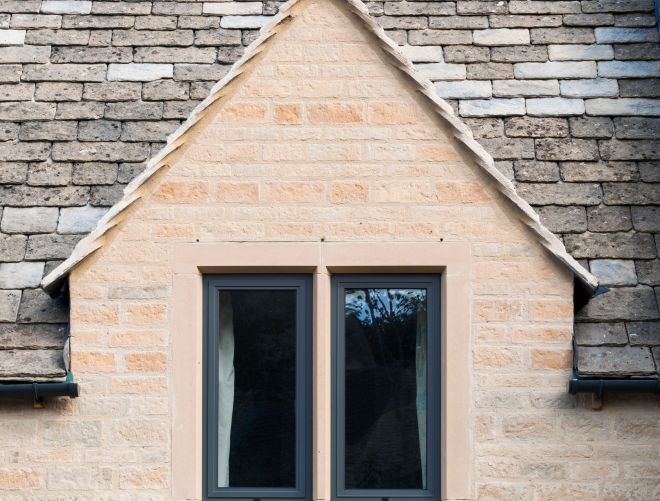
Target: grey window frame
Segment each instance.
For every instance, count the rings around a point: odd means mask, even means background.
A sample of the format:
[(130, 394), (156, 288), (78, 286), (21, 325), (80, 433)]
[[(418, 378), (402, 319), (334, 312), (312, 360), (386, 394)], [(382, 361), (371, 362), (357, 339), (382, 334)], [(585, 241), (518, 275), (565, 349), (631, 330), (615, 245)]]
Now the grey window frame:
[[(203, 345), (203, 400), (204, 404), (203, 421), (203, 499), (222, 499), (226, 501), (235, 501), (275, 499), (279, 501), (290, 501), (311, 500), (312, 490), (312, 360), (313, 329), (312, 320), (312, 276), (299, 274), (235, 275), (205, 275), (203, 279), (204, 306)], [(219, 488), (217, 475), (218, 439), (217, 423), (218, 417), (218, 402), (217, 379), (210, 376), (218, 373), (218, 346), (216, 333), (219, 325), (219, 290), (297, 290), (296, 349), (296, 483), (295, 489), (277, 488)]]
[[(332, 298), (332, 440), (332, 500), (337, 501), (345, 500), (374, 501), (438, 500), (440, 496), (441, 398), (441, 328), (440, 275), (397, 274), (385, 275), (352, 274), (350, 275), (334, 275), (331, 282)], [(427, 288), (428, 329), (427, 334), (428, 357), (427, 382), (427, 488), (423, 490), (385, 489), (348, 489), (344, 488), (345, 460), (344, 456), (345, 436), (343, 424), (345, 420), (344, 395), (345, 370), (344, 307), (344, 289), (361, 287), (372, 288)]]

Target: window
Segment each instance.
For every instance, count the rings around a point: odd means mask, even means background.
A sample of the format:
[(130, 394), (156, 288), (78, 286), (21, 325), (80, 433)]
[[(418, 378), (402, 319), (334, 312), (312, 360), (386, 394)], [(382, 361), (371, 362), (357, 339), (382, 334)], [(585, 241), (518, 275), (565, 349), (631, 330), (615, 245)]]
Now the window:
[(359, 498), (363, 500), (437, 499), (439, 492), (440, 386), (440, 286), (438, 277), (415, 275), (346, 275), (333, 278), (333, 477), (333, 499)]
[(311, 356), (312, 334), (311, 277), (299, 275), (218, 275), (205, 277), (204, 394), (204, 484), (205, 498), (243, 499), (311, 499)]

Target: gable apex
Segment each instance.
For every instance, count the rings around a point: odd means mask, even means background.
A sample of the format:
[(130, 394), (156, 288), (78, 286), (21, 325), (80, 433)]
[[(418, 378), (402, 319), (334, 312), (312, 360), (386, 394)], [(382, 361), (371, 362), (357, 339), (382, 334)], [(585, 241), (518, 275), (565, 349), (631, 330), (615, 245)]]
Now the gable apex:
[(247, 49), (244, 55), (231, 69), (228, 74), (212, 88), (208, 97), (195, 108), (187, 120), (168, 139), (166, 146), (148, 162), (144, 171), (126, 186), (123, 197), (99, 222), (95, 230), (78, 243), (70, 257), (43, 279), (42, 286), (48, 292), (56, 292), (70, 271), (105, 244), (109, 231), (123, 220), (128, 214), (127, 210), (146, 195), (147, 182), (168, 169), (189, 144), (191, 136), (197, 125), (215, 108), (210, 105), (221, 103), (232, 95), (241, 76), (257, 64), (258, 56), (267, 49), (269, 42), (307, 5), (322, 2), (330, 2), (349, 12), (369, 34), (388, 62), (399, 71), (418, 94), (422, 95), (428, 104), (428, 110), (435, 114), (447, 127), (456, 148), (460, 150), (492, 180), (492, 185), (504, 199), (514, 206), (520, 220), (536, 235), (537, 239), (551, 254), (568, 268), (580, 283), (590, 290), (596, 289), (597, 280), (568, 254), (561, 241), (541, 224), (539, 216), (516, 192), (511, 182), (498, 171), (491, 156), (474, 139), (470, 130), (455, 116), (451, 107), (437, 96), (436, 90), (429, 80), (420, 75), (399, 48), (371, 18), (365, 5), (359, 0), (291, 0), (280, 8), (279, 13), (262, 30), (259, 37)]

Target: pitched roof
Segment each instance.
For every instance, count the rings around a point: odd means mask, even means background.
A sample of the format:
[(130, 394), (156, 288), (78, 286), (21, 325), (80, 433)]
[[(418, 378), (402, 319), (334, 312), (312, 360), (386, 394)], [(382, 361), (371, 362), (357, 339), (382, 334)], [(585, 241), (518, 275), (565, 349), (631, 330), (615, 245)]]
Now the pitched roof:
[[(448, 127), (456, 141), (461, 145), (475, 164), (479, 165), (492, 180), (493, 184), (503, 197), (516, 207), (520, 219), (536, 235), (539, 242), (574, 274), (578, 283), (592, 291), (597, 287), (597, 279), (568, 254), (562, 242), (542, 224), (538, 215), (516, 192), (512, 184), (495, 166), (492, 157), (475, 141), (469, 128), (456, 117), (448, 104), (437, 96), (435, 88), (429, 80), (418, 73), (396, 45), (370, 16), (362, 0), (338, 0), (345, 4), (349, 10), (375, 38), (391, 64), (401, 72), (428, 101), (429, 106)], [(244, 55), (232, 68), (227, 75), (212, 88), (209, 96), (194, 109), (190, 116), (168, 139), (166, 146), (155, 156), (150, 159), (144, 172), (136, 178), (125, 188), (123, 197), (99, 222), (95, 230), (77, 244), (70, 257), (62, 263), (43, 279), (42, 287), (50, 293), (57, 291), (70, 272), (79, 264), (104, 245), (109, 230), (118, 224), (124, 217), (128, 208), (142, 198), (144, 184), (161, 170), (166, 168), (173, 155), (184, 147), (195, 125), (209, 113), (211, 105), (226, 97), (231, 83), (250, 69), (252, 60), (267, 48), (269, 40), (277, 35), (283, 24), (292, 17), (294, 5), (307, 0), (291, 0), (281, 6), (278, 14), (262, 30), (259, 37), (248, 47)]]

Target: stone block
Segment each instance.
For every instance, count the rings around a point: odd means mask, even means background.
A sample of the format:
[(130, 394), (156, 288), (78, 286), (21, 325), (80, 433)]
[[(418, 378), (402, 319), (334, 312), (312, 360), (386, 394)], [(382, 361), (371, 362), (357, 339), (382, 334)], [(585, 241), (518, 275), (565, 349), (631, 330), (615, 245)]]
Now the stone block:
[(644, 260), (636, 262), (636, 267), (639, 283), (647, 285), (656, 286), (656, 287), (660, 285), (660, 260), (657, 259), (653, 260)]
[(624, 322), (616, 323), (585, 323), (581, 322), (575, 324), (575, 340), (578, 345), (587, 346), (601, 346), (605, 345), (614, 346), (624, 346), (628, 344), (628, 338)]
[(639, 174), (635, 162), (604, 162), (568, 162), (562, 163), (561, 169), (562, 177), (565, 181), (573, 182), (578, 181), (635, 181), (639, 179)]
[(621, 206), (597, 206), (587, 208), (588, 230), (594, 232), (615, 232), (628, 231), (632, 229), (631, 216), (629, 207)]
[(32, 100), (32, 96), (34, 91), (34, 84), (4, 84), (0, 85), (0, 101), (21, 101)]
[(217, 81), (224, 77), (229, 70), (229, 66), (216, 64), (209, 65), (193, 64), (176, 64), (174, 67), (174, 80), (183, 81), (203, 81), (207, 80), (212, 81)]
[(27, 81), (79, 81), (83, 82), (104, 81), (106, 72), (106, 64), (52, 64), (50, 65), (24, 65), (22, 78)]
[(459, 17), (455, 16), (447, 17), (436, 17), (429, 17), (429, 28), (436, 29), (479, 29), (488, 28), (488, 18), (485, 16), (467, 16)]
[(617, 139), (656, 139), (660, 138), (660, 118), (630, 117), (616, 117), (614, 121)]
[(104, 112), (105, 107), (104, 103), (98, 102), (88, 102), (61, 102), (57, 104), (56, 118), (66, 120), (97, 119), (102, 117)]
[[(14, 380), (24, 380), (58, 378), (63, 378), (66, 374), (61, 349), (53, 350), (43, 350), (39, 349), (29, 350), (20, 349), (18, 350), (0, 350), (0, 378)], [(24, 488), (30, 485), (23, 483)]]
[(0, 184), (19, 184), (25, 182), (27, 175), (28, 163), (6, 162), (0, 162)]
[(603, 187), (605, 203), (610, 204), (650, 205), (656, 205), (660, 204), (660, 191), (655, 184), (641, 183), (604, 183)]
[(660, 162), (639, 162), (638, 166), (640, 173), (641, 180), (648, 182), (660, 182)]
[(591, 273), (597, 277), (600, 285), (605, 286), (633, 286), (637, 284), (637, 274), (636, 276), (634, 261), (626, 260), (596, 259), (598, 260), (591, 260), (589, 264)]
[(654, 4), (649, 0), (582, 0), (582, 9), (584, 13), (605, 12), (624, 12), (647, 11), (652, 10)]
[(214, 47), (139, 47), (134, 50), (133, 58), (136, 63), (174, 63), (178, 62), (195, 63), (213, 63), (216, 61), (217, 49)]
[[(0, 67), (0, 82), (5, 83), (19, 83), (22, 70), (22, 66), (19, 64), (2, 64)], [(0, 57), (2, 57), (3, 50), (0, 46)]]
[(400, 30), (405, 33), (405, 30), (421, 30), (429, 27), (428, 20), (426, 17), (410, 16), (397, 16), (395, 17), (383, 16), (378, 19), (378, 24), (383, 28), (387, 30)]
[(602, 158), (606, 160), (656, 160), (660, 159), (660, 146), (657, 141), (635, 140), (610, 140), (600, 142), (599, 147)]
[[(48, 63), (51, 51), (50, 47), (32, 46), (27, 45), (19, 47), (0, 47), (0, 63)], [(9, 78), (16, 73), (10, 67), (6, 67), (7, 73), (0, 78), (0, 81), (15, 81)], [(19, 79), (23, 70), (18, 72)], [(14, 80), (18, 82), (18, 77)]]
[(0, 103), (0, 120), (12, 121), (47, 120), (51, 120), (55, 117), (56, 109), (56, 105), (52, 103), (21, 102)]
[(81, 235), (38, 234), (38, 235), (29, 235), (26, 253), (26, 260), (40, 260), (63, 259), (69, 257), (75, 245), (82, 237)]
[(90, 199), (90, 203), (95, 206), (101, 206), (106, 207), (111, 206), (118, 202), (123, 196), (124, 185), (120, 184), (113, 184), (115, 185), (97, 186), (92, 187)]
[[(175, 27), (178, 20), (178, 27), (184, 29), (207, 30), (212, 30), (219, 29), (220, 21), (218, 17), (204, 16), (192, 16), (182, 15), (177, 18), (172, 17), (175, 21)], [(162, 16), (155, 16), (159, 18), (165, 18)], [(240, 33), (238, 33), (239, 37), (239, 44), (240, 42)], [(168, 17), (164, 19), (171, 19)]]
[(41, 281), (44, 268), (44, 262), (29, 262), (26, 261), (17, 263), (0, 263), (0, 288), (5, 289), (20, 289), (37, 287)]
[(41, 13), (50, 14), (90, 14), (92, 7), (92, 2), (84, 0), (45, 0), (42, 4), (40, 10)]
[(636, 346), (642, 345), (645, 346), (656, 346), (660, 345), (660, 322), (627, 322), (626, 326), (631, 345)]
[(524, 116), (520, 117), (509, 118), (505, 120), (505, 127), (506, 135), (510, 137), (532, 137), (537, 138), (560, 137), (568, 137), (568, 127), (566, 119), (562, 118), (548, 118)]
[(456, 14), (456, 6), (454, 2), (440, 1), (423, 2), (413, 1), (387, 1), (384, 5), (384, 14), (395, 16), (418, 16), (422, 15), (441, 16), (451, 16)]
[(560, 180), (558, 164), (554, 162), (544, 162), (533, 160), (528, 161), (524, 160), (519, 160), (514, 163), (515, 179), (519, 181), (540, 182), (556, 182)]
[(25, 44), (26, 30), (12, 29), (0, 29), (0, 45), (10, 46), (17, 45), (19, 46)]
[(121, 122), (109, 120), (95, 120), (91, 121), (81, 121), (79, 125), (78, 138), (81, 141), (114, 141), (118, 139), (121, 133)]
[(501, 137), (504, 135), (503, 120), (499, 118), (466, 118), (464, 121), (467, 126), (471, 129), (475, 138), (492, 138)]
[(81, 47), (75, 46), (73, 47), (53, 47), (51, 58), (51, 62), (56, 63), (130, 63), (133, 59), (133, 52), (131, 48), (125, 47)]
[(270, 16), (260, 16), (257, 15), (253, 16), (224, 16), (221, 20), (220, 27), (227, 29), (258, 29), (264, 26), (271, 18)]
[(206, 15), (235, 16), (260, 15), (263, 10), (263, 2), (228, 2), (218, 3), (204, 2), (202, 13)]
[(581, 139), (536, 139), (536, 151), (538, 160), (564, 161), (577, 160), (598, 160), (599, 156), (596, 141)]
[(537, 183), (521, 183), (517, 185), (517, 191), (526, 201), (532, 205), (557, 205), (561, 206), (580, 205), (598, 205), (600, 202), (600, 190), (598, 184), (576, 183), (553, 184)]
[(27, 241), (27, 237), (23, 235), (10, 235), (0, 234), (0, 255), (2, 258), (3, 262), (17, 262), (22, 260), (25, 255)]
[(544, 62), (548, 60), (548, 52), (546, 46), (534, 46), (528, 45), (526, 46), (494, 47), (490, 49), (491, 59), (494, 62), (507, 62), (511, 63), (522, 62)]
[(466, 0), (457, 3), (456, 9), (458, 14), (463, 15), (496, 14), (507, 14), (507, 6), (501, 2), (484, 0)]
[(163, 104), (160, 102), (115, 102), (106, 104), (105, 118), (117, 120), (156, 120), (163, 117)]
[(73, 184), (80, 185), (112, 184), (117, 181), (118, 173), (118, 165), (114, 163), (91, 162), (89, 163), (76, 163), (73, 167), (72, 180)]
[(467, 30), (436, 30), (428, 29), (426, 30), (412, 30), (408, 36), (410, 45), (440, 45), (444, 46), (449, 45), (464, 45), (472, 43), (472, 32)]
[(28, 177), (28, 184), (32, 186), (65, 186), (69, 183), (71, 176), (71, 165), (67, 163), (60, 163), (44, 162), (30, 165)]
[[(195, 45), (200, 46), (223, 46), (227, 45), (232, 46), (241, 46), (241, 32), (237, 30), (213, 29), (209, 30), (198, 30), (195, 34)], [(232, 64), (235, 61), (231, 61)]]
[(586, 101), (585, 105), (587, 114), (592, 115), (628, 115), (656, 116), (660, 115), (660, 100), (650, 99), (630, 98), (606, 99), (591, 99)]
[(492, 95), (491, 83), (488, 81), (464, 81), (456, 82), (442, 81), (440, 82), (436, 82), (435, 87), (438, 95), (443, 98), (452, 99), (465, 99), (490, 98)]
[(498, 97), (525, 97), (554, 96), (559, 95), (559, 84), (558, 80), (495, 80), (493, 83), (493, 94)]
[(617, 97), (619, 93), (617, 80), (609, 79), (595, 79), (591, 80), (565, 80), (560, 83), (561, 91), (561, 95), (566, 97), (577, 98), (613, 97)]
[(660, 208), (658, 207), (648, 206), (650, 207), (632, 207), (632, 219), (634, 228), (638, 231), (655, 232), (660, 232)]
[(655, 258), (657, 254), (653, 238), (650, 234), (642, 233), (597, 233), (587, 232), (585, 233), (565, 236), (565, 244), (569, 253), (577, 259), (588, 258), (595, 259), (599, 258), (622, 259), (650, 259)]
[(61, 297), (57, 299), (51, 297), (41, 289), (28, 289), (24, 291), (18, 314), (18, 321), (25, 323), (47, 323), (60, 324), (68, 322), (68, 306), (65, 299)]
[(129, 142), (150, 141), (154, 142), (163, 141), (180, 126), (180, 122), (176, 121), (159, 121), (157, 122), (124, 122), (122, 128), (121, 140)]
[(646, 376), (655, 374), (655, 368), (652, 356), (649, 348), (643, 347), (585, 347), (577, 349), (577, 368), (580, 374), (587, 376), (595, 376), (604, 375), (608, 377), (620, 376), (627, 377), (633, 375)]
[(25, 13), (27, 14), (14, 14), (12, 15), (10, 24), (11, 28), (25, 28), (29, 29), (42, 28), (60, 28), (62, 20), (62, 16), (56, 15), (52, 15)]
[(15, 123), (10, 123), (4, 122), (0, 127), (0, 142), (16, 140), (18, 138), (19, 124)]
[(654, 320), (660, 318), (660, 315), (653, 288), (645, 286), (635, 287), (614, 287), (607, 292), (592, 298), (576, 315), (576, 319), (601, 320), (605, 321), (620, 320)]
[(597, 77), (597, 68), (596, 63), (592, 61), (576, 62), (557, 62), (552, 61), (543, 63), (518, 63), (514, 65), (514, 73), (516, 78), (521, 79), (551, 79), (555, 78), (562, 79), (593, 78)]
[(467, 64), (467, 78), (471, 80), (484, 80), (507, 79), (513, 79), (513, 65), (506, 63), (496, 63), (492, 62), (490, 63), (483, 63)]
[(50, 150), (50, 143), (30, 143), (26, 142), (22, 143), (0, 143), (0, 162), (9, 161), (45, 161), (48, 157)]
[(488, 151), (494, 159), (499, 160), (529, 159), (534, 157), (534, 149), (533, 140), (524, 138), (505, 138), (497, 138), (487, 139), (485, 138), (479, 139), (479, 143)]
[(572, 14), (563, 16), (563, 23), (567, 26), (605, 26), (614, 24), (614, 15), (607, 13), (597, 13), (595, 14)]
[(574, 1), (552, 0), (550, 1), (530, 0), (513, 0), (509, 2), (509, 11), (514, 14), (571, 14), (580, 13), (580, 1)]
[(84, 99), (95, 101), (123, 101), (138, 100), (141, 95), (141, 84), (136, 82), (115, 82), (89, 83), (84, 84), (83, 95)]
[(595, 42), (594, 31), (590, 28), (560, 27), (555, 28), (535, 28), (531, 29), (531, 44), (589, 44)]
[(493, 15), (489, 17), (490, 26), (494, 28), (522, 28), (545, 27), (557, 27), (562, 25), (562, 15)]
[(50, 207), (65, 206), (84, 205), (88, 197), (88, 189), (83, 187), (75, 187), (71, 186), (61, 187), (51, 187), (47, 188), (22, 185), (7, 185), (2, 188), (3, 201), (8, 205), (19, 207), (32, 207), (39, 206)]
[(59, 221), (57, 227), (57, 232), (61, 234), (83, 234), (91, 232), (95, 228), (98, 221), (107, 211), (107, 208), (86, 206), (85, 207), (65, 208), (61, 209)]
[(528, 115), (535, 116), (561, 116), (580, 115), (584, 113), (584, 101), (580, 99), (571, 99), (560, 97), (553, 97), (551, 98), (534, 98), (526, 100), (526, 106)]
[(658, 33), (657, 29), (651, 28), (638, 28), (616, 27), (598, 27), (594, 29), (595, 33), (597, 44), (622, 43), (658, 42)]
[(459, 107), (460, 115), (466, 117), (510, 116), (525, 114), (525, 102), (523, 98), (505, 99), (495, 98), (488, 100), (481, 100), (461, 101)]
[(82, 96), (83, 88), (83, 84), (67, 82), (45, 82), (36, 84), (35, 98), (40, 101), (80, 101)]
[(414, 63), (431, 62), (441, 62), (443, 59), (442, 48), (438, 46), (420, 46), (406, 45), (399, 48), (408, 59)]
[(525, 29), (520, 29), (500, 28), (498, 29), (487, 29), (474, 31), (473, 36), (473, 41), (475, 45), (495, 46), (528, 45), (530, 42), (530, 37), (529, 30)]
[(430, 63), (426, 64), (417, 64), (415, 67), (423, 77), (427, 78), (434, 81), (441, 80), (465, 80), (466, 76), (466, 66), (462, 64)]
[(610, 118), (602, 117), (575, 117), (569, 119), (570, 129), (573, 136), (579, 138), (608, 138), (612, 137), (614, 130), (612, 121)]
[(18, 310), (21, 298), (22, 291), (18, 290), (0, 290), (0, 322), (15, 322), (17, 318)]
[(58, 208), (41, 207), (27, 208), (5, 207), (2, 217), (2, 222), (0, 227), (4, 233), (20, 233), (25, 234), (54, 232), (57, 225), (58, 215)]
[(19, 139), (28, 141), (43, 140), (55, 141), (70, 140), (75, 140), (77, 133), (77, 126), (75, 122), (67, 121), (42, 121), (38, 122), (26, 122), (22, 124), (19, 134)]
[(614, 51), (611, 45), (580, 45), (569, 44), (565, 45), (550, 45), (548, 48), (549, 59), (553, 61), (567, 61), (590, 60), (610, 60), (614, 58)]
[[(175, 30), (177, 27), (177, 17), (173, 16), (138, 16), (135, 20), (134, 28), (137, 30)], [(216, 18), (201, 18), (197, 16), (189, 16), (189, 17), (208, 20), (207, 26), (209, 24), (215, 27), (219, 27), (219, 20)], [(183, 23), (179, 24), (179, 28), (193, 28), (188, 24)]]
[(585, 231), (587, 227), (586, 215), (584, 207), (579, 207), (571, 206), (567, 207), (557, 206), (543, 206), (536, 209), (540, 217), (543, 224), (551, 231), (555, 233), (580, 233)]
[(140, 143), (89, 142), (91, 143), (56, 143), (53, 147), (52, 156), (54, 160), (65, 161), (93, 162), (100, 161), (110, 162), (117, 161), (145, 161), (149, 153), (148, 145)]
[(174, 66), (171, 64), (154, 64), (144, 63), (140, 64), (132, 63), (127, 64), (109, 64), (107, 79), (110, 81), (142, 81), (146, 82), (156, 80), (163, 78), (172, 78), (174, 74)]
[(660, 61), (603, 61), (598, 63), (598, 76), (604, 78), (637, 78), (660, 77)]

